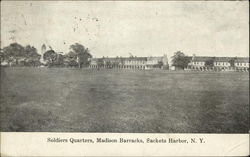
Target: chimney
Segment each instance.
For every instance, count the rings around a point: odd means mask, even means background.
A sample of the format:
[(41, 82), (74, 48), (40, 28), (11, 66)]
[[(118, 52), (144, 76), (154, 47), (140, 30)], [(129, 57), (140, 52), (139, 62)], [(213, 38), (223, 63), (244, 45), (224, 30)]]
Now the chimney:
[(196, 56), (195, 53), (194, 55), (193, 53), (192, 60), (194, 60)]

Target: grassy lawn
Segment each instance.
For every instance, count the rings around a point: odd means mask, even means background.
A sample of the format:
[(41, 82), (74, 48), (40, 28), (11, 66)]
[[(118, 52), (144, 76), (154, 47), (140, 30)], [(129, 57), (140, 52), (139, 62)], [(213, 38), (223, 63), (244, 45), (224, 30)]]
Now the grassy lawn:
[(175, 133), (247, 133), (249, 128), (249, 73), (231, 72), (189, 72), (129, 70), (104, 69), (102, 70), (90, 69), (40, 68), (1, 68), (1, 108), (0, 112), (1, 116), (1, 131), (24, 131), (83, 132), (110, 132)]

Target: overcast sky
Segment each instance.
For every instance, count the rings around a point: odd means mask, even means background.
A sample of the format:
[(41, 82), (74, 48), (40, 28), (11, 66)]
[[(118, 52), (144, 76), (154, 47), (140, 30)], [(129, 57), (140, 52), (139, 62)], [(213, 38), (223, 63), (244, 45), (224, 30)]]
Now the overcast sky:
[[(174, 52), (179, 50), (188, 55), (194, 54), (205, 56), (249, 56), (249, 5), (247, 1), (243, 2), (235, 1), (237, 2), (203, 2), (199, 1), (187, 2), (164, 2), (160, 1), (154, 2), (131, 2), (127, 1), (113, 2), (98, 1), (92, 2), (67, 1), (37, 2), (27, 2), (23, 1), (19, 2), (9, 1), (11, 2), (1, 1), (1, 48), (15, 41), (23, 45), (29, 44), (35, 46), (39, 52), (43, 43), (50, 46), (56, 51), (69, 52), (69, 45), (78, 42), (89, 48), (91, 53), (94, 57), (111, 56), (128, 56), (130, 53), (137, 56), (160, 56), (165, 53), (171, 56)], [(15, 30), (14, 34), (12, 30)]]

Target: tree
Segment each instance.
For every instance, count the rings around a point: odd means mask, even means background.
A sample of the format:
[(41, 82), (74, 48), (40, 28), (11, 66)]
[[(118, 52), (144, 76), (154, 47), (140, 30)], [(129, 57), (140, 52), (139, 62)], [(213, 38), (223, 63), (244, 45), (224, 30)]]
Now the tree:
[(182, 53), (184, 52), (178, 51), (176, 52), (175, 52), (173, 57), (172, 58), (172, 65), (179, 69), (183, 69), (187, 67), (189, 62), (190, 62), (191, 58), (190, 60), (190, 57), (184, 55), (186, 54)]
[(4, 61), (5, 55), (4, 57), (3, 49), (0, 49), (0, 64)]
[(89, 52), (88, 48), (86, 48), (82, 45), (78, 43), (74, 43), (76, 44), (70, 46), (70, 50), (75, 53), (77, 57), (76, 60), (78, 64), (78, 67), (81, 68), (83, 66), (88, 66), (89, 64), (89, 58), (92, 58), (92, 56)]
[(69, 53), (65, 55), (64, 62), (65, 66), (70, 67), (77, 67), (78, 65), (77, 60), (76, 62), (77, 58), (77, 54), (72, 51), (69, 52)]
[(207, 59), (205, 62), (205, 66), (208, 67), (213, 67), (214, 65), (214, 59), (210, 58), (212, 59)]
[(60, 67), (64, 67), (64, 61), (65, 57), (62, 53), (61, 51), (61, 53), (57, 53), (56, 58), (54, 62), (54, 65), (52, 66)]
[(156, 68), (162, 68), (163, 66), (163, 62), (162, 61), (158, 61), (158, 64), (156, 64)]
[(49, 50), (45, 52), (43, 56), (43, 58), (46, 62), (46, 63), (49, 67), (53, 66), (55, 61), (57, 57), (57, 53), (53, 50)]
[(35, 47), (28, 45), (25, 47), (25, 63), (23, 63), (27, 66), (40, 66), (41, 64), (40, 60), (41, 56), (41, 55), (37, 53), (37, 49)]
[(17, 43), (13, 43), (8, 46), (3, 48), (3, 54), (4, 58), (8, 63), (11, 67), (13, 63), (16, 65), (18, 65), (20, 61), (25, 59), (25, 51), (23, 46)]

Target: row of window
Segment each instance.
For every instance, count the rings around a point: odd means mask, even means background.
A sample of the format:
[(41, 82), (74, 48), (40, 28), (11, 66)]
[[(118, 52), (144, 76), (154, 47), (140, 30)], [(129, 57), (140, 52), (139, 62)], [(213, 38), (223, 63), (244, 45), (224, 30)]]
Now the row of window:
[[(230, 63), (228, 62), (214, 62), (214, 65), (217, 66), (223, 65), (224, 66), (230, 66)], [(247, 66), (250, 64), (248, 63), (235, 63), (236, 66)], [(205, 62), (193, 62), (194, 65), (205, 65)]]
[(158, 64), (158, 60), (153, 60), (155, 61), (125, 61), (125, 64), (132, 64), (130, 63), (135, 64)]
[(249, 66), (249, 63), (235, 63), (236, 66)]
[(125, 61), (125, 63), (146, 63), (146, 61)]
[(205, 62), (193, 62), (194, 65), (205, 65)]
[(150, 61), (147, 61), (147, 63), (151, 64), (158, 63), (158, 60), (154, 60)]
[(230, 63), (226, 62), (215, 62), (214, 65), (223, 65), (230, 66)]

